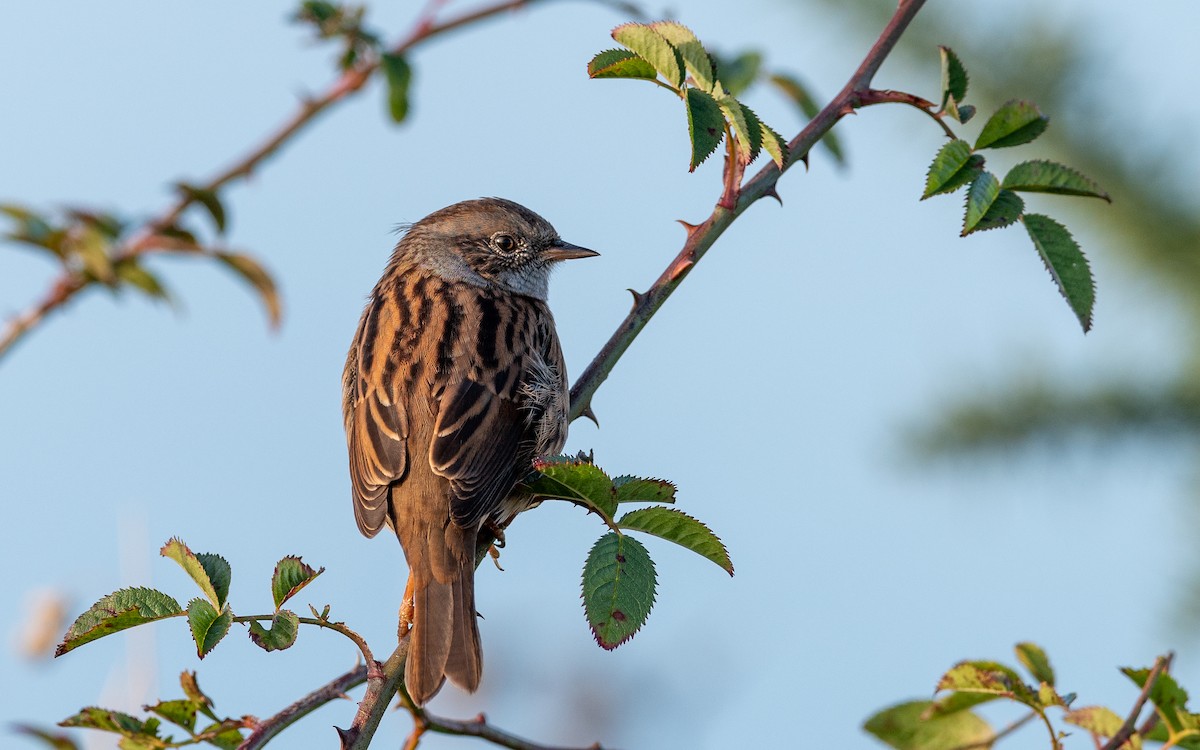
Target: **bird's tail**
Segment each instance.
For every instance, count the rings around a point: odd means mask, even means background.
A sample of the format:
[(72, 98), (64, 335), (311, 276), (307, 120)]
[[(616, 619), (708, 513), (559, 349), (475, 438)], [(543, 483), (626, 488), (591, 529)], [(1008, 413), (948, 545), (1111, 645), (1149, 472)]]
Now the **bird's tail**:
[(423, 705), (436, 694), (446, 678), (459, 687), (471, 693), (478, 688), (482, 670), (482, 656), (474, 597), (474, 534), (451, 523), (446, 529), (445, 556), (431, 561), (429, 566), (415, 566), (410, 570), (413, 608), (411, 637), (405, 670), (405, 685), (410, 696), (417, 705)]

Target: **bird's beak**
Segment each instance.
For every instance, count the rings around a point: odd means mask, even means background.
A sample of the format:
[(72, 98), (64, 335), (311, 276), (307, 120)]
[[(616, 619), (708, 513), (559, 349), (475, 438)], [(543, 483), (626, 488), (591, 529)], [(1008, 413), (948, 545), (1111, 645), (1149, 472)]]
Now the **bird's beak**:
[(561, 241), (560, 241), (551, 247), (542, 252), (542, 257), (547, 260), (554, 262), (565, 260), (598, 256), (598, 252)]

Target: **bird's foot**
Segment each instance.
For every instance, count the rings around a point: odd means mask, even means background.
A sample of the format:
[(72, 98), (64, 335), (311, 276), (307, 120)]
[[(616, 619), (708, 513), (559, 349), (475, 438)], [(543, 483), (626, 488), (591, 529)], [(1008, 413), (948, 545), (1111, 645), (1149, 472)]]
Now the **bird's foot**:
[(413, 581), (411, 575), (408, 580), (400, 608), (399, 613), (398, 639), (402, 640), (408, 635), (412, 628), (414, 610)]
[(504, 571), (503, 567), (499, 564), (500, 552), (496, 544), (492, 544), (488, 549), (488, 554), (491, 558), (496, 568), (502, 572)]

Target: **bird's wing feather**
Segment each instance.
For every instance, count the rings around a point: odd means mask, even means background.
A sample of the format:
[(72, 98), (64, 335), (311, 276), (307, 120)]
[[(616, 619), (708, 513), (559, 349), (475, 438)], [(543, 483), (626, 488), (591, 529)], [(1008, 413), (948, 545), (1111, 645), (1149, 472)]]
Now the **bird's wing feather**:
[(356, 521), (361, 532), (369, 537), (375, 536), (388, 519), (388, 486), (404, 476), (407, 466), (408, 417), (403, 404), (380, 387), (388, 381), (370, 375), (370, 368), (384, 364), (373, 359), (373, 352), (378, 350), (378, 336), (389, 329), (384, 318), (390, 317), (387, 307), (375, 298), (365, 310), (349, 354), (343, 377), (343, 409), (349, 449), (349, 461)]
[[(470, 379), (462, 379), (448, 384), (440, 401), (430, 452), (430, 461), (434, 471), (450, 480), (452, 517), (459, 526), (467, 527), (478, 524), (500, 506), (532, 457), (529, 424), (516, 398), (517, 392), (497, 393), (487, 385)], [(516, 367), (520, 358), (515, 358), (511, 366)], [(509, 382), (516, 383), (520, 378), (512, 377)]]

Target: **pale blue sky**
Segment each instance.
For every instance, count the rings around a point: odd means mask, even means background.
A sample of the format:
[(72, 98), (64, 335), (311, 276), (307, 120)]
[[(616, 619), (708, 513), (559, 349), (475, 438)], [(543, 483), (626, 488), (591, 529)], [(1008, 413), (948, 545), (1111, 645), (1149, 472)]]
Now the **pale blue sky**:
[[(1200, 684), (1198, 645), (1170, 627), (1171, 587), (1184, 579), (1190, 536), (1179, 522), (1194, 475), (1183, 459), (1136, 453), (1115, 462), (999, 462), (961, 470), (912, 469), (898, 462), (900, 426), (947, 395), (988, 389), (1025, 360), (1073, 375), (1112, 366), (1133, 372), (1170, 370), (1173, 312), (1078, 218), (1070, 223), (1092, 255), (1100, 290), (1095, 331), (1084, 338), (1019, 229), (958, 240), (959, 199), (916, 202), (939, 132), (911, 110), (874, 108), (839, 126), (851, 163), (840, 172), (823, 153), (782, 179), (783, 208), (763, 201), (729, 231), (632, 348), (594, 401), (602, 428), (576, 422), (568, 449), (592, 449), (604, 468), (676, 480), (682, 509), (701, 517), (727, 542), (738, 572), (732, 580), (700, 558), (652, 543), (662, 588), (646, 630), (612, 654), (593, 644), (578, 603), (579, 568), (601, 525), (573, 507), (542, 507), (512, 527), (502, 573), (484, 567), (477, 585), (487, 668), (478, 696), (444, 690), (433, 709), (459, 717), (485, 710), (498, 726), (540, 741), (631, 748), (874, 747), (858, 725), (886, 703), (928, 695), (943, 670), (961, 658), (1008, 658), (1015, 641), (1040, 641), (1080, 700), (1128, 707), (1135, 693), (1115, 669), (1178, 646), (1181, 680)], [(334, 634), (304, 631), (294, 650), (264, 655), (238, 631), (200, 663), (179, 620), (144, 629), (140, 662), (127, 662), (131, 637), (111, 637), (50, 663), (22, 661), (11, 646), (30, 592), (51, 587), (71, 596), (73, 614), (118, 587), (149, 583), (187, 600), (192, 585), (155, 551), (171, 535), (229, 558), (235, 571), (230, 602), (240, 615), (269, 610), (268, 576), (276, 559), (294, 553), (328, 570), (296, 603), (326, 604), (386, 654), (405, 571), (394, 539), (361, 539), (352, 520), (337, 381), (358, 313), (394, 242), (393, 227), (460, 199), (500, 194), (544, 214), (568, 240), (604, 253), (558, 272), (550, 294), (571, 371), (578, 373), (628, 309), (627, 287), (647, 287), (683, 239), (675, 220), (705, 217), (720, 190), (717, 162), (688, 175), (684, 114), (664, 92), (639, 82), (587, 81), (583, 66), (623, 17), (577, 1), (549, 4), (443, 39), (414, 55), (413, 121), (390, 126), (378, 86), (324, 118), (228, 197), (231, 245), (257, 253), (276, 274), (286, 299), (284, 329), (267, 333), (257, 301), (222, 270), (183, 259), (154, 262), (182, 303), (178, 313), (136, 299), (86, 295), (32, 336), (0, 366), (0, 495), (5, 509), (0, 646), (0, 727), (19, 720), (48, 724), (94, 702), (126, 710), (178, 692), (175, 675), (193, 668), (221, 711), (266, 716), (353, 664), (354, 649)], [(171, 181), (208, 177), (291, 112), (298, 94), (325, 86), (333, 54), (284, 21), (291, 3), (11, 3), (0, 31), (0, 198), (41, 206), (94, 205), (146, 216), (168, 202)], [(1197, 6), (1167, 1), (1141, 5), (1043, 2), (1054, 23), (1084, 23), (1108, 54), (1115, 99), (1147, 108), (1129, 124), (1176, 145), (1200, 123), (1195, 104), (1176, 100), (1195, 86)], [(677, 15), (717, 49), (762, 48), (773, 67), (798, 72), (822, 95), (838, 91), (870, 41), (804, 4), (689, 2)], [(52, 268), (26, 250), (0, 246), (0, 315), (16, 313), (40, 292)], [(280, 747), (325, 749), (353, 712), (348, 702), (326, 708), (291, 731)], [(936, 94), (936, 50), (924, 66), (886, 65), (878, 85)], [(789, 137), (799, 126), (788, 108), (762, 95), (750, 103)], [(368, 16), (393, 39), (408, 27), (414, 13), (398, 4)], [(377, 746), (395, 747), (410, 725), (390, 715)], [(989, 25), (999, 2), (959, 11), (967, 24)], [(429, 737), (427, 748), (474, 746), (471, 740)]]

